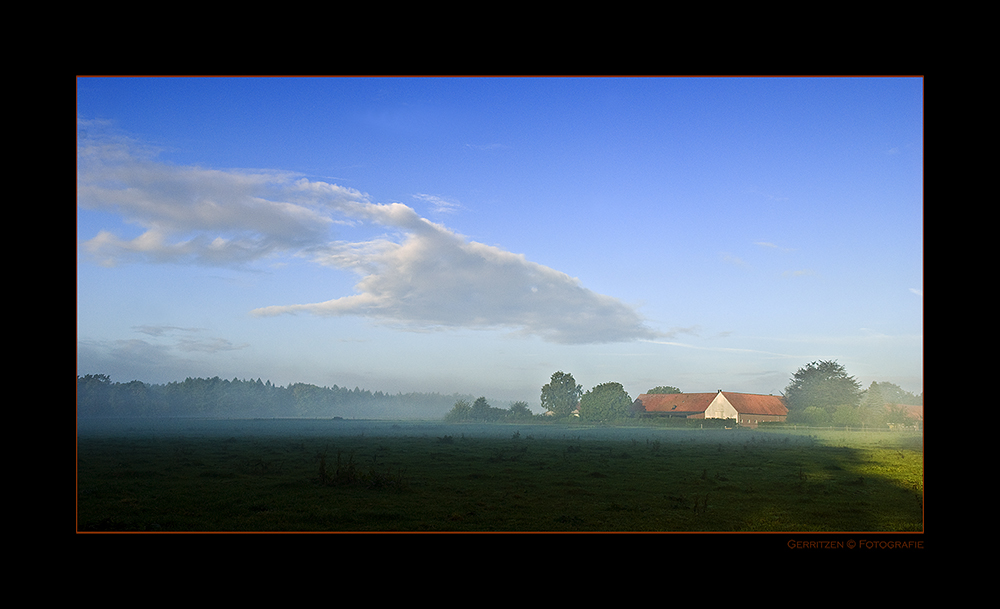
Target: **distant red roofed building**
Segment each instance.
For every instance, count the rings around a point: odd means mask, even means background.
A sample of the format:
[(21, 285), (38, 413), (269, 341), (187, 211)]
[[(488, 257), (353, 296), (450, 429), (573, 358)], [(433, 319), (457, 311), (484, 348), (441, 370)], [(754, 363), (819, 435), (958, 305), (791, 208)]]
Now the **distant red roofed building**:
[(788, 410), (783, 398), (779, 396), (724, 392), (720, 390), (716, 393), (642, 394), (634, 401), (630, 410), (637, 415), (660, 416), (694, 419), (735, 419), (738, 425), (755, 428), (759, 422), (786, 421)]

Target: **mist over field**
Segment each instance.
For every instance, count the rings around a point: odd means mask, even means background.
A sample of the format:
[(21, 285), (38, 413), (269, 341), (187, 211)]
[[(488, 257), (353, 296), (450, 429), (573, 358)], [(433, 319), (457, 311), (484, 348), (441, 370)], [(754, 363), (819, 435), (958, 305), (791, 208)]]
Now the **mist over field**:
[(920, 434), (893, 432), (868, 433), (629, 428), (619, 427), (286, 419), (229, 420), (167, 418), (81, 419), (78, 440), (78, 532), (265, 532), (668, 532), (923, 531), (922, 448)]
[[(587, 440), (636, 441), (659, 440), (665, 442), (707, 442), (719, 444), (744, 443), (753, 438), (766, 437), (764, 432), (745, 431), (739, 434), (725, 433), (726, 429), (668, 429), (644, 427), (566, 426), (527, 423), (451, 424), (428, 421), (401, 421), (305, 419), (211, 419), (141, 418), (89, 418), (78, 421), (78, 430), (81, 437), (116, 436), (136, 437), (179, 436), (194, 438), (205, 438), (226, 436), (327, 438), (350, 437), (356, 438), (417, 437), (436, 439), (446, 437), (490, 439), (509, 439), (513, 437), (536, 440)], [(813, 441), (806, 436), (792, 438), (796, 444), (812, 445)]]

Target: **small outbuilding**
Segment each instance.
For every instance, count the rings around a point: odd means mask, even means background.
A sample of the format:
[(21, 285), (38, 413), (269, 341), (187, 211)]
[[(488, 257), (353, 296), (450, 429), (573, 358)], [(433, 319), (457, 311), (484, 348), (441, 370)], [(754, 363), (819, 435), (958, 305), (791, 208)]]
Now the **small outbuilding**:
[(738, 425), (748, 427), (756, 427), (758, 423), (769, 421), (785, 421), (789, 412), (783, 398), (779, 396), (724, 392), (720, 390), (716, 393), (641, 394), (633, 403), (629, 411), (639, 416), (661, 416), (694, 419), (735, 419)]

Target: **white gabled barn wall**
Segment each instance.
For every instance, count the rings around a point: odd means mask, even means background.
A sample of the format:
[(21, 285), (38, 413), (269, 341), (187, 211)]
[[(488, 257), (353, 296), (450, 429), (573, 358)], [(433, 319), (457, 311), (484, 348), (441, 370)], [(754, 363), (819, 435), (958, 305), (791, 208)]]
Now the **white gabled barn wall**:
[(727, 399), (720, 390), (706, 409), (704, 414), (704, 418), (721, 419), (739, 419), (739, 415), (737, 411)]

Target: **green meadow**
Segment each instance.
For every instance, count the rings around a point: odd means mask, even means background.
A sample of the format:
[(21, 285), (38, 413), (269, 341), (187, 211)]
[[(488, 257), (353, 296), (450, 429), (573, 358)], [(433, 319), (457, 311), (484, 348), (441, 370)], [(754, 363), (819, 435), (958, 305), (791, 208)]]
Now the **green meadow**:
[(722, 429), (674, 429), (540, 425), (458, 425), (386, 421), (145, 419), (104, 422), (80, 419), (77, 442), (77, 530), (81, 532), (337, 532), (360, 531), (447, 532), (915, 532), (923, 531), (923, 442), (920, 433)]

